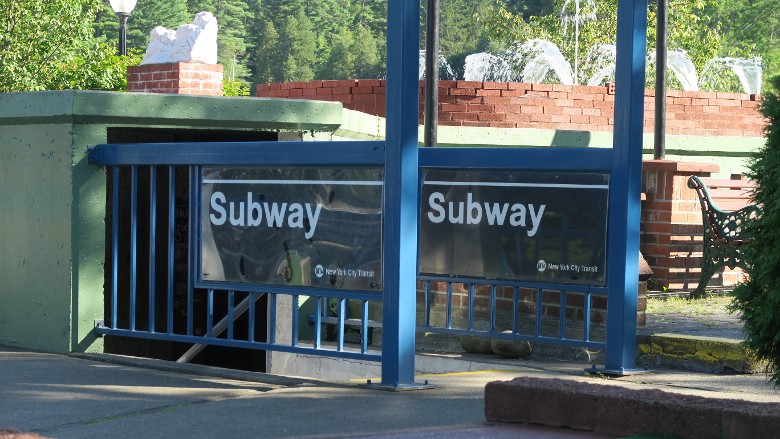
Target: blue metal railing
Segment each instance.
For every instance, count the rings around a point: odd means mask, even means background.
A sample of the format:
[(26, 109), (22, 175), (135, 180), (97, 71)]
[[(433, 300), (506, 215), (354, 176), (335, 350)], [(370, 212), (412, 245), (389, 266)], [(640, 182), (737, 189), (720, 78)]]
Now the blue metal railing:
[[(172, 144), (168, 145), (101, 145), (92, 150), (91, 161), (110, 167), (111, 208), (110, 309), (108, 323), (97, 328), (99, 334), (210, 345), (322, 355), (353, 359), (382, 360), (379, 350), (370, 350), (369, 328), (382, 328), (381, 317), (369, 315), (369, 304), (380, 305), (384, 296), (375, 292), (343, 291), (310, 287), (275, 286), (259, 287), (242, 284), (225, 284), (225, 289), (199, 288), (194, 267), (199, 227), (194, 214), (178, 219), (175, 212), (199, 212), (199, 176), (203, 167), (241, 161), (245, 164), (270, 161), (265, 155), (267, 144), (257, 144), (257, 150), (242, 144), (242, 155), (226, 156), (223, 144)], [(605, 348), (604, 340), (592, 340), (591, 303), (594, 296), (607, 296), (607, 288), (547, 283), (496, 281), (435, 276), (418, 276), (425, 293), (417, 308), (425, 314), (418, 322), (416, 329), (429, 332), (511, 339), (600, 349)], [(571, 293), (583, 294), (584, 298), (580, 320), (567, 320), (567, 295)], [(555, 292), (560, 298), (558, 316), (544, 314), (543, 292)], [(463, 284), (468, 292), (467, 303), (454, 304), (453, 285)], [(433, 298), (440, 293), (444, 295), (444, 321), (437, 321), (431, 314), (437, 310)], [(312, 297), (315, 313), (301, 315), (298, 304), (302, 296)], [(534, 310), (533, 314), (522, 313), (519, 298), (521, 290), (533, 292), (525, 305)], [(508, 288), (514, 293), (510, 304), (497, 297), (497, 289)], [(356, 328), (360, 338), (353, 345), (344, 341), (348, 328)], [(349, 301), (357, 301), (361, 311), (356, 319), (349, 315)], [(474, 301), (485, 299), (477, 293), (480, 288), (488, 288), (487, 302), (479, 307)], [(278, 303), (283, 295), (291, 304), (282, 317)], [(476, 328), (474, 322), (481, 318), (489, 322), (489, 330)], [(498, 319), (501, 304), (511, 311), (508, 318)], [(331, 340), (327, 340), (322, 329), (328, 326), (336, 331)], [(533, 330), (522, 332), (523, 320), (533, 320)], [(258, 326), (268, 327), (268, 333), (262, 338), (255, 333)], [(189, 165), (193, 150), (203, 164)], [(465, 322), (460, 327), (452, 324), (455, 313)], [(278, 328), (279, 317), (291, 323), (288, 328)], [(301, 324), (311, 330), (309, 337), (301, 337)], [(374, 148), (374, 142), (365, 145), (351, 144), (353, 148)], [(552, 325), (559, 329), (556, 335), (542, 329)], [(238, 319), (247, 330), (239, 332), (235, 326)], [(140, 270), (143, 257), (148, 257), (145, 271)], [(442, 293), (431, 285), (447, 285)], [(186, 210), (182, 210), (182, 199), (189, 199)], [(145, 307), (138, 306), (141, 295), (145, 298)], [(122, 261), (122, 251), (127, 248), (127, 261)], [(264, 296), (266, 301), (262, 309), (257, 304)], [(576, 337), (570, 334), (573, 325), (577, 325)], [(150, 153), (152, 147), (165, 153)], [(189, 232), (176, 239), (183, 229)], [(488, 318), (479, 317), (487, 311)]]
[[(501, 281), (433, 276), (418, 276), (423, 296), (418, 308), (423, 315), (419, 318), (418, 330), (453, 335), (478, 336), (494, 339), (516, 340), (594, 349), (606, 349), (604, 321), (593, 322), (592, 314), (592, 304), (595, 297), (607, 298), (608, 289), (600, 287), (589, 287), (561, 284)], [(466, 306), (454, 307), (454, 288), (460, 284), (468, 297)], [(544, 294), (559, 296), (556, 312), (546, 311), (552, 304), (544, 300)], [(445, 296), (444, 303), (438, 304), (444, 315), (437, 318), (433, 316), (437, 296)], [(578, 295), (582, 297), (582, 305), (567, 304), (568, 295)], [(498, 298), (498, 289), (511, 291), (511, 299)], [(600, 336), (592, 338), (594, 326), (601, 330)], [(486, 299), (481, 307), (476, 305), (477, 299)], [(475, 324), (479, 321), (485, 322), (487, 326), (480, 328)], [(436, 284), (446, 286), (441, 290), (434, 289)], [(488, 290), (487, 294), (479, 294), (478, 289)], [(454, 322), (458, 316), (461, 321), (459, 325)], [(501, 308), (505, 311), (499, 316)]]
[[(342, 358), (380, 361), (381, 353), (369, 349), (369, 325), (368, 303), (382, 303), (382, 293), (278, 286), (224, 285), (224, 289), (205, 288), (198, 283), (195, 270), (199, 235), (195, 212), (199, 212), (199, 176), (204, 165), (278, 163), (287, 160), (277, 154), (269, 160), (267, 144), (258, 144), (248, 150), (242, 145), (231, 145), (230, 152), (224, 149), (225, 144), (119, 145), (99, 145), (91, 151), (90, 162), (109, 167), (111, 235), (110, 260), (106, 274), (110, 279), (108, 321), (95, 329), (100, 334), (148, 339), (330, 356)], [(382, 147), (375, 142), (354, 142), (335, 148), (339, 157), (332, 162), (374, 165), (381, 161), (376, 152)], [(301, 316), (297, 304), (304, 295), (312, 298), (318, 311), (310, 323), (307, 316)], [(353, 344), (345, 343), (345, 329), (353, 326), (360, 328), (358, 341)], [(358, 301), (363, 311), (358, 318), (348, 318), (348, 301)], [(186, 222), (176, 216), (179, 197), (188, 199)], [(322, 328), (325, 324), (336, 329), (333, 342), (323, 339)], [(337, 303), (335, 316), (329, 316), (326, 307), (331, 300)], [(310, 327), (311, 337), (302, 337), (298, 324)], [(256, 328), (268, 326), (264, 337), (257, 337)], [(290, 300), (284, 310), (279, 305), (282, 295)], [(293, 143), (288, 148), (306, 149), (310, 146)], [(265, 297), (264, 315), (257, 303)], [(188, 164), (194, 156), (202, 162), (196, 165)], [(290, 322), (289, 326), (276, 324), (283, 319)], [(246, 329), (240, 332), (236, 329), (239, 322)]]

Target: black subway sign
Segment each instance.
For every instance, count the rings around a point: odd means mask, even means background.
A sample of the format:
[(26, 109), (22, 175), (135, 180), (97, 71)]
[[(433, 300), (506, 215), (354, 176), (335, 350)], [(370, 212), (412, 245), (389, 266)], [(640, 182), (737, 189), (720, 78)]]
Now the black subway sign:
[(306, 286), (359, 291), (381, 291), (383, 174), (379, 168), (291, 168), (227, 167), (204, 169), (201, 180), (200, 251), (201, 281), (256, 285)]
[(610, 175), (602, 173), (480, 170), (423, 169), (422, 174), (419, 246), (419, 270), (421, 274), (474, 278), (563, 283), (605, 286), (607, 211)]

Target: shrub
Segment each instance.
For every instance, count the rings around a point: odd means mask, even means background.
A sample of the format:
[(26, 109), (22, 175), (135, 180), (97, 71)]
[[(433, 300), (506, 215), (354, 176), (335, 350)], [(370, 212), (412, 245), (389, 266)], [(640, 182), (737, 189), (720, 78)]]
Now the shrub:
[(766, 92), (761, 103), (761, 112), (766, 117), (768, 124), (766, 128), (766, 143), (750, 161), (748, 174), (757, 184), (754, 200), (762, 206), (762, 215), (748, 223), (747, 228), (754, 240), (745, 249), (744, 256), (752, 268), (749, 279), (736, 287), (734, 293), (733, 310), (741, 312), (746, 336), (746, 344), (758, 357), (768, 361), (772, 380), (776, 386), (780, 387), (780, 202), (780, 120), (780, 75), (770, 80), (775, 92)]

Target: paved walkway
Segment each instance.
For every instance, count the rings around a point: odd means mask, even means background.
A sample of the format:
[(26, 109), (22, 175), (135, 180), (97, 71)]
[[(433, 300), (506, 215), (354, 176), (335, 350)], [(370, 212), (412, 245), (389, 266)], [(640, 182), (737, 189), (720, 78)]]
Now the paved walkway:
[(496, 364), (495, 370), (422, 376), (437, 385), (437, 389), (405, 392), (384, 392), (359, 386), (365, 381), (327, 382), (190, 365), (180, 368), (168, 362), (114, 357), (108, 362), (35, 352), (0, 346), (0, 428), (13, 428), (51, 438), (163, 438), (178, 437), (199, 438), (364, 437), (453, 437), (597, 438), (602, 436), (582, 432), (516, 425), (486, 425), (484, 415), (484, 387), (487, 382), (524, 376), (605, 382), (636, 388), (658, 388), (673, 392), (765, 402), (780, 403), (780, 394), (762, 375), (713, 375), (667, 370), (651, 375), (640, 375), (613, 380), (586, 377), (581, 366), (549, 360), (521, 360)]
[[(469, 370), (465, 372), (417, 376), (436, 385), (436, 389), (404, 392), (385, 392), (363, 387), (365, 380), (341, 381), (315, 380), (160, 361), (99, 354), (77, 357), (35, 352), (0, 345), (0, 439), (13, 438), (2, 429), (14, 429), (50, 438), (201, 438), (366, 437), (401, 438), (600, 438), (592, 433), (525, 425), (488, 425), (484, 418), (484, 388), (488, 382), (522, 377), (553, 378), (623, 386), (635, 389), (654, 389), (683, 394), (775, 404), (780, 403), (780, 393), (763, 374), (710, 374), (671, 369), (656, 369), (654, 373), (608, 379), (584, 375), (588, 364), (539, 358), (510, 360), (484, 355), (427, 354), (422, 362), (450, 363), (447, 370)], [(648, 315), (648, 326), (639, 329), (640, 334), (670, 333), (742, 340), (741, 325), (736, 315), (708, 316)]]

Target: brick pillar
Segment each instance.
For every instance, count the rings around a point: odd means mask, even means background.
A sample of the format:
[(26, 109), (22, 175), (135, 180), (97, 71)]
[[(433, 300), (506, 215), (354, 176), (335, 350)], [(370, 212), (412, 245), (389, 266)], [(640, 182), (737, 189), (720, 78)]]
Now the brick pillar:
[(179, 94), (216, 96), (223, 96), (223, 66), (219, 64), (185, 63), (167, 63), (163, 64), (151, 64), (127, 67), (127, 92), (137, 92)]
[(653, 271), (652, 279), (655, 288), (667, 288), (671, 290), (692, 291), (699, 283), (703, 229), (700, 205), (696, 193), (687, 187), (687, 180), (692, 175), (707, 176), (720, 170), (717, 164), (688, 163), (664, 160), (645, 160), (643, 164), (642, 192), (647, 196), (642, 209), (642, 230), (640, 244), (640, 250)]

